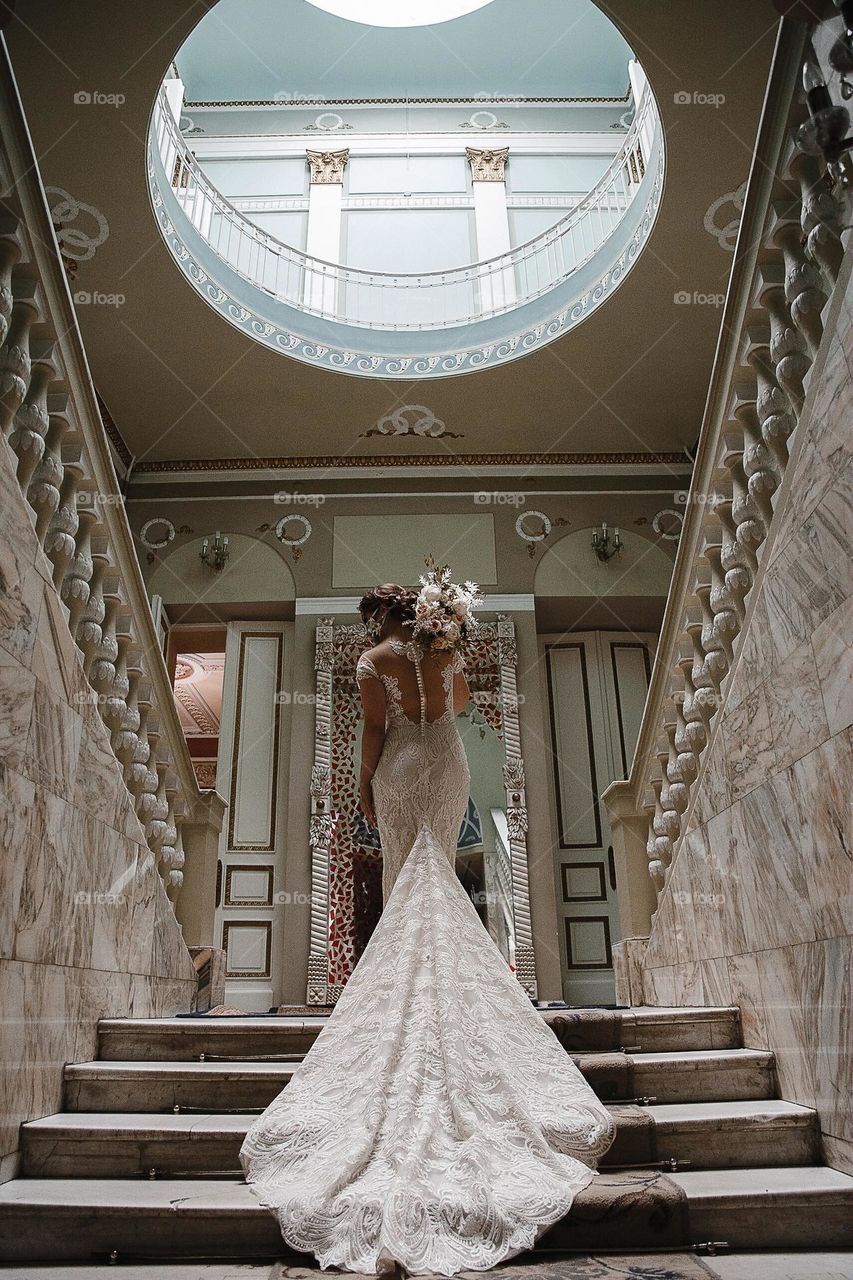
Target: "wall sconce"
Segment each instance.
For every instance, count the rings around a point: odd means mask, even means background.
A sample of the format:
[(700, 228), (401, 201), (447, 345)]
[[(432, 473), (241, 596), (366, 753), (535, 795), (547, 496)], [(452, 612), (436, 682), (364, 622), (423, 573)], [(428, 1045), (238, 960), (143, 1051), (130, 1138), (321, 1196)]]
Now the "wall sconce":
[(592, 535), (592, 548), (600, 561), (607, 562), (615, 555), (620, 552), (623, 546), (618, 528), (614, 529), (612, 542), (606, 523), (602, 523), (601, 531), (595, 530)]
[[(810, 116), (797, 130), (797, 143), (805, 153), (823, 156), (832, 179), (846, 191), (853, 187), (853, 168), (849, 152), (853, 144), (853, 136), (846, 137), (850, 122), (850, 114), (846, 106), (833, 104), (824, 75), (815, 54), (813, 44), (809, 43), (803, 70), (803, 84)], [(845, 26), (845, 34), (836, 41), (831, 52), (831, 60), (834, 68), (841, 71), (853, 69), (853, 0), (846, 0), (839, 6)], [(842, 80), (842, 94), (846, 97), (853, 93), (853, 89), (846, 80)]]
[(207, 537), (203, 541), (200, 553), (201, 562), (216, 571), (221, 571), (229, 558), (228, 537), (222, 537), (220, 531), (216, 531), (212, 544)]

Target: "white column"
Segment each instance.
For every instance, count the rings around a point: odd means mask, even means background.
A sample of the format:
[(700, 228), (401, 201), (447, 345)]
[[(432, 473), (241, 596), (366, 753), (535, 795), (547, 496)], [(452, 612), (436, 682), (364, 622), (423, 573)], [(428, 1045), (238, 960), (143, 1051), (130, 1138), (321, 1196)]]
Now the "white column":
[[(632, 90), (635, 112), (639, 111), (644, 93), (648, 87), (648, 81), (645, 73), (640, 63), (635, 59), (630, 59), (628, 65), (629, 80)], [(644, 163), (649, 159), (653, 138), (651, 116), (647, 118), (639, 133), (639, 141)]]
[[(477, 250), (477, 261), (481, 262), (509, 252), (511, 246), (506, 194), (505, 167), (508, 156), (508, 148), (497, 150), (466, 149), (472, 172)], [(514, 273), (511, 266), (480, 275), (480, 306), (484, 313), (512, 306), (516, 298)]]
[[(343, 176), (348, 157), (348, 149), (335, 152), (307, 152), (310, 176), (306, 253), (309, 257), (318, 259), (325, 263), (339, 264), (341, 257), (341, 220)], [(327, 273), (322, 267), (307, 271), (303, 294), (306, 306), (325, 315), (336, 316), (338, 303), (337, 272)]]
[(166, 99), (174, 117), (176, 123), (180, 128), (180, 121), (184, 102), (185, 90), (183, 81), (177, 77), (165, 81), (164, 86)]

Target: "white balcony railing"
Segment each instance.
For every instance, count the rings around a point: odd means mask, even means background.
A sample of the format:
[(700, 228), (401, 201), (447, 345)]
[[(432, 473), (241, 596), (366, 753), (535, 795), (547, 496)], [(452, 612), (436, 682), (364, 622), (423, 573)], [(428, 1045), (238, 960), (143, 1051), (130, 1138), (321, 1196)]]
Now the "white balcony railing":
[(170, 188), (190, 223), (222, 261), (269, 297), (317, 317), (367, 329), (422, 332), (464, 326), (506, 314), (554, 289), (585, 267), (613, 237), (635, 199), (660, 137), (660, 121), (653, 98), (647, 87), (619, 151), (594, 187), (567, 215), (540, 235), (504, 254), (477, 263), (445, 271), (393, 274), (356, 269), (314, 258), (262, 231), (214, 188), (182, 136), (163, 88), (155, 105), (151, 135)]

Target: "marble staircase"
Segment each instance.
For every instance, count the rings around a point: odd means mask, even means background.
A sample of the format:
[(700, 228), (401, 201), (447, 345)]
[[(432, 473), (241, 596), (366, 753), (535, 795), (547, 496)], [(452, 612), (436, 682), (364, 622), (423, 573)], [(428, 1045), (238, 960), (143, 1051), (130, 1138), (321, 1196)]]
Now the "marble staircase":
[[(99, 1059), (65, 1068), (65, 1111), (23, 1125), (21, 1177), (0, 1187), (0, 1258), (7, 1262), (276, 1257), (284, 1253), (275, 1221), (256, 1202), (240, 1177), (238, 1151), (250, 1121), (282, 1088), (324, 1024), (324, 1016), (107, 1020), (100, 1024)], [(816, 1112), (776, 1098), (773, 1054), (742, 1047), (738, 1011), (733, 1008), (642, 1009), (555, 1011), (543, 1015), (617, 1121), (618, 1136), (594, 1184), (577, 1199), (573, 1212), (541, 1241), (542, 1250), (677, 1249), (724, 1241), (736, 1249), (839, 1249), (853, 1246), (853, 1179), (821, 1165)]]

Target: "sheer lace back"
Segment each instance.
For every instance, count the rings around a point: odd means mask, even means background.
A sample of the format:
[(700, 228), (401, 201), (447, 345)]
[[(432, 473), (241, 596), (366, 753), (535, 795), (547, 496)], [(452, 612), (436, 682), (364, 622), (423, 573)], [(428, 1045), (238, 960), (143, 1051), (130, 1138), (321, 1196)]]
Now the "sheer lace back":
[(386, 701), (386, 719), (388, 723), (402, 717), (412, 725), (432, 724), (453, 719), (453, 676), (464, 669), (459, 654), (424, 653), (414, 644), (391, 640), (373, 650), (373, 659), (364, 653), (358, 660), (356, 676), (359, 683), (367, 679), (376, 679), (383, 685)]

